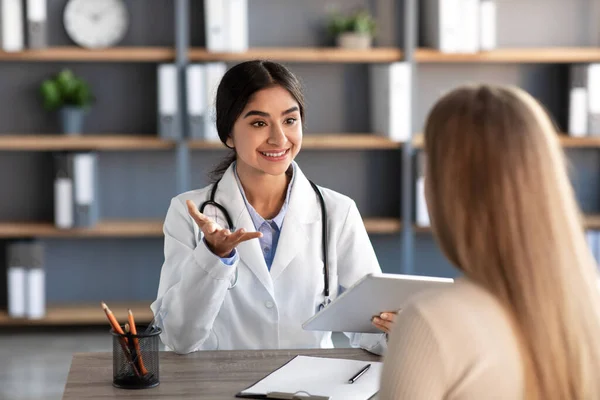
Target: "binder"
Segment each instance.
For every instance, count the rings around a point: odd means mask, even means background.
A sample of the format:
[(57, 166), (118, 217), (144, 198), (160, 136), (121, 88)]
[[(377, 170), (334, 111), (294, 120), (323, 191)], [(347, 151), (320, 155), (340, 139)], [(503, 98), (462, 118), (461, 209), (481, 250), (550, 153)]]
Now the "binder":
[(189, 64), (186, 70), (186, 87), (187, 109), (187, 113), (186, 117), (187, 121), (188, 131), (190, 138), (199, 139), (203, 138), (204, 121), (206, 110), (206, 98), (207, 94), (206, 83), (206, 75), (205, 66), (201, 64)]
[(2, 48), (5, 52), (18, 52), (24, 50), (24, 22), (23, 3), (19, 0), (0, 0), (0, 25)]
[(27, 0), (27, 23), (28, 43), (30, 48), (35, 49), (40, 49), (48, 47), (47, 32), (47, 7), (46, 0)]
[(97, 157), (95, 153), (90, 152), (88, 153), (78, 153), (73, 156), (74, 183), (75, 225), (78, 227), (92, 227), (98, 222), (99, 216), (99, 209), (97, 197)]
[(396, 62), (388, 64), (374, 64), (369, 66), (369, 79), (370, 85), (369, 92), (371, 108), (370, 123), (372, 131), (399, 143), (410, 139), (412, 126), (411, 105), (412, 87), (411, 78), (412, 72), (410, 62)]
[(480, 50), (485, 51), (489, 51), (495, 49), (497, 46), (497, 25), (496, 20), (497, 16), (496, 4), (496, 0), (481, 0), (480, 7)]
[(172, 63), (167, 64), (160, 64), (158, 68), (158, 126), (159, 136), (164, 139), (177, 139), (181, 134), (181, 123), (178, 111), (179, 104), (178, 79), (178, 75), (177, 66)]
[(206, 45), (206, 50), (210, 52), (224, 52), (228, 51), (227, 40), (226, 11), (225, 0), (204, 0), (205, 29)]
[(461, 17), (460, 32), (462, 39), (460, 42), (459, 50), (463, 53), (477, 53), (480, 49), (480, 39), (481, 35), (480, 28), (480, 17), (481, 13), (480, 6), (480, 0), (460, 0), (461, 11), (460, 9)]
[(430, 222), (425, 196), (425, 178), (424, 174), (425, 168), (425, 155), (422, 151), (417, 154), (417, 174), (415, 195), (416, 197), (416, 214), (415, 218), (417, 227), (418, 226), (426, 227), (430, 226)]
[(568, 132), (571, 136), (578, 137), (586, 136), (588, 132), (588, 66), (585, 64), (571, 65), (569, 78), (570, 82), (569, 101)]
[(442, 52), (449, 53), (454, 53), (461, 52), (462, 40), (463, 40), (461, 14), (461, 0), (423, 0), (422, 4), (423, 30), (423, 38), (426, 46), (437, 49)]
[(588, 65), (588, 79), (587, 83), (588, 91), (588, 133), (592, 136), (600, 136), (600, 64), (596, 63), (593, 63)]
[(54, 222), (56, 227), (60, 229), (66, 229), (74, 227), (74, 193), (73, 172), (72, 155), (66, 154), (55, 154), (55, 166), (54, 197)]
[(217, 89), (220, 82), (227, 69), (225, 62), (211, 62), (205, 64), (206, 80), (206, 92), (207, 110), (204, 119), (204, 139), (210, 141), (220, 141), (215, 122), (216, 118), (216, 111), (215, 106)]
[(248, 0), (222, 0), (226, 10), (225, 14), (227, 19), (226, 24), (227, 29), (226, 34), (226, 50), (230, 52), (243, 52), (247, 51), (249, 46), (248, 41)]
[(45, 281), (44, 258), (44, 245), (40, 242), (35, 241), (26, 244), (27, 250), (25, 254), (27, 269), (27, 278), (26, 282), (27, 290), (27, 307), (26, 314), (28, 319), (42, 319), (46, 314), (46, 296)]
[(20, 242), (7, 243), (7, 283), (8, 305), (8, 315), (13, 318), (25, 318), (27, 308), (26, 301), (26, 282), (27, 274), (25, 262), (25, 252), (24, 243)]
[[(382, 366), (382, 362), (350, 360), (346, 359), (303, 356), (298, 355), (264, 378), (235, 395), (239, 398), (266, 399), (300, 399), (359, 400), (372, 398), (379, 390), (379, 384)], [(359, 371), (363, 370), (368, 363), (371, 367), (353, 383), (348, 382)]]

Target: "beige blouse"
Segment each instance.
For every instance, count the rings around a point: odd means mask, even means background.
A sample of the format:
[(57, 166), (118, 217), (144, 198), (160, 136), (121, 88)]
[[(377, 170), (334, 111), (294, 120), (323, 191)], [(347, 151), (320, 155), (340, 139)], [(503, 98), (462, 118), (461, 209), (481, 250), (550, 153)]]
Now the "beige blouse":
[(523, 369), (516, 339), (505, 311), (489, 292), (462, 277), (452, 286), (425, 293), (400, 312), (389, 338), (388, 349), (384, 359), (381, 387), (378, 400), (398, 399), (423, 400), (461, 400), (522, 399), (524, 387)]

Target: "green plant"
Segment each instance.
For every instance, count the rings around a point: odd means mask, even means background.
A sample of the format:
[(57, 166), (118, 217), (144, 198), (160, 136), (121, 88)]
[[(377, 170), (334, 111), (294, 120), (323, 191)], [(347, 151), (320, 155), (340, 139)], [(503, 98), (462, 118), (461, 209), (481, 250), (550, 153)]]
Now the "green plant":
[(71, 106), (83, 108), (88, 108), (95, 100), (95, 99), (88, 84), (82, 79), (74, 75), (72, 71), (68, 69), (64, 69), (57, 74), (54, 78), (44, 80), (40, 87), (40, 91), (42, 98), (44, 108), (48, 110), (55, 110), (65, 106)]
[(348, 15), (334, 14), (331, 18), (328, 25), (328, 30), (331, 35), (336, 36), (342, 33), (349, 32), (359, 33), (374, 36), (376, 31), (376, 23), (373, 17), (365, 10), (360, 10)]

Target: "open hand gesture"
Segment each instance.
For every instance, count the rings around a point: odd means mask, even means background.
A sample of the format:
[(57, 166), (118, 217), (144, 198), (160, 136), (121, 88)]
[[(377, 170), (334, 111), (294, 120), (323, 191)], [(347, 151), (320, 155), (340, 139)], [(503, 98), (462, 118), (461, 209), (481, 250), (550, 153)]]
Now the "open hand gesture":
[(247, 232), (243, 229), (239, 229), (233, 233), (228, 229), (223, 228), (217, 223), (201, 213), (193, 201), (187, 199), (186, 204), (188, 208), (188, 212), (202, 231), (210, 250), (216, 255), (222, 258), (228, 257), (238, 244), (248, 240), (258, 238), (263, 235), (259, 232)]

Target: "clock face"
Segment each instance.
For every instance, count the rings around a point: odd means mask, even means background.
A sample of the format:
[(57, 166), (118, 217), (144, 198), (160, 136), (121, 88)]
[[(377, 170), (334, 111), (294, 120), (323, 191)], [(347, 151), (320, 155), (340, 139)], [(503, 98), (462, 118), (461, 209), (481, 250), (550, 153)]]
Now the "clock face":
[(74, 42), (81, 46), (88, 48), (103, 48), (115, 45), (122, 39), (127, 30), (129, 17), (128, 11), (122, 0), (69, 0), (64, 11), (64, 24), (67, 33)]

